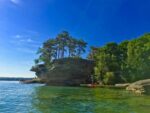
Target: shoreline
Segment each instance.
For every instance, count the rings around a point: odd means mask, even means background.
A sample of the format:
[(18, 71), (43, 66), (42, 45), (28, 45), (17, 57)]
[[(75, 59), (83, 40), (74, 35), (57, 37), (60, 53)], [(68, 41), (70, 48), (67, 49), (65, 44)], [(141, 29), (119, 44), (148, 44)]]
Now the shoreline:
[[(79, 87), (94, 88), (104, 88), (119, 89), (126, 89), (124, 90), (129, 91), (139, 95), (145, 94), (146, 92), (146, 91), (145, 87), (150, 86), (150, 79), (144, 79), (146, 80), (141, 80), (131, 83), (126, 83), (111, 85), (107, 85), (91, 84), (81, 84), (78, 86), (73, 86), (75, 87)], [(31, 80), (20, 80), (20, 83), (27, 84), (33, 84), (37, 83), (40, 84), (44, 84), (47, 86), (50, 86), (45, 84), (45, 83), (44, 81), (38, 78), (35, 78)], [(61, 86), (59, 85), (54, 85), (57, 86)]]
[(20, 80), (19, 82), (23, 84), (32, 84), (39, 83), (37, 84), (42, 84), (46, 83), (42, 80), (38, 78), (34, 78), (30, 80)]

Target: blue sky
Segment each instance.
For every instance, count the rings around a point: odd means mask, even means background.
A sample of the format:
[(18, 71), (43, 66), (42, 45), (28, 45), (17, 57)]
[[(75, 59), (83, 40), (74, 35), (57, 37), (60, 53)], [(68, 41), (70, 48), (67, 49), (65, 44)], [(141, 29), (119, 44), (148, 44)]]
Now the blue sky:
[(113, 41), (118, 42), (135, 38), (145, 33), (150, 32), (150, 0), (0, 0), (0, 76), (29, 77), (35, 76), (33, 75), (35, 74), (29, 71), (31, 67), (34, 63), (33, 60), (37, 57), (35, 53), (36, 53), (37, 49), (41, 46), (42, 42), (49, 38), (55, 37), (57, 33), (61, 32), (62, 30), (66, 30), (70, 32), (74, 37), (81, 38), (88, 42), (89, 46), (93, 45), (96, 46), (101, 46), (108, 42), (112, 42)]

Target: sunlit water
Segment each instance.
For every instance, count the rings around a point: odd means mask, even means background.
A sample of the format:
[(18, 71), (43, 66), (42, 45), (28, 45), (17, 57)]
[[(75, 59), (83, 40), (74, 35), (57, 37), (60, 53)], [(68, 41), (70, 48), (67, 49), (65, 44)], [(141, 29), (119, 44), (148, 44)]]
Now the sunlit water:
[(57, 87), (47, 86), (36, 84), (32, 84), (28, 85), (24, 84), (19, 84), (19, 82), (4, 82), (0, 81), (0, 113), (150, 113), (150, 95), (145, 95), (139, 96), (128, 92), (124, 90), (111, 89), (97, 88), (89, 88), (69, 87)]

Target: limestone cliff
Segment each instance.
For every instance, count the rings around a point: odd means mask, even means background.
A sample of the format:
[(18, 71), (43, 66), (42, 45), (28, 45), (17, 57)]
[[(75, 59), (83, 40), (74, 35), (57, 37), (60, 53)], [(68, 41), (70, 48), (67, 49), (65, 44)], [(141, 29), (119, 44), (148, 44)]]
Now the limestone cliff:
[(93, 71), (94, 63), (93, 61), (84, 59), (74, 58), (64, 58), (62, 59), (58, 59), (53, 61), (51, 66), (48, 68), (46, 68), (43, 64), (35, 66), (30, 70), (36, 72), (36, 75), (43, 80), (49, 85), (66, 85), (73, 86), (85, 83), (90, 83), (91, 75)]

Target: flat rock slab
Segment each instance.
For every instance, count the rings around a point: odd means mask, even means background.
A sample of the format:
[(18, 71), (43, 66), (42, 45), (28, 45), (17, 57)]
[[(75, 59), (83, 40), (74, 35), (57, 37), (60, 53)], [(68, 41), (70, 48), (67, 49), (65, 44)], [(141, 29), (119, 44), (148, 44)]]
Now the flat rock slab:
[(124, 84), (115, 84), (115, 87), (125, 88), (129, 86), (130, 84), (131, 83), (126, 83)]
[(144, 80), (140, 80), (135, 82), (131, 84), (127, 87), (126, 86), (126, 90), (134, 92), (140, 94), (145, 93), (145, 91), (144, 87), (149, 86), (150, 86), (150, 79), (146, 79)]

